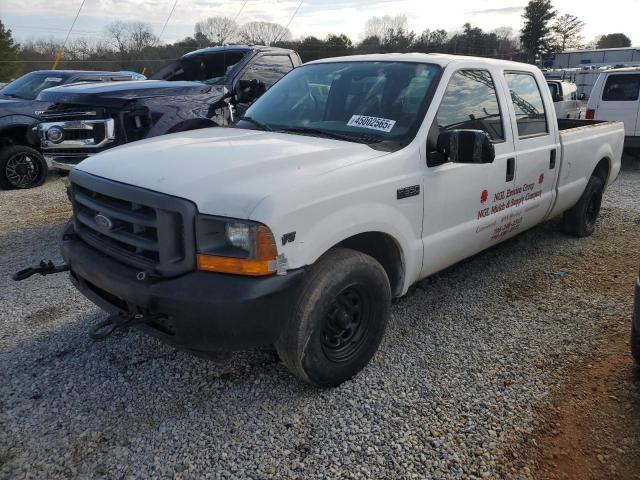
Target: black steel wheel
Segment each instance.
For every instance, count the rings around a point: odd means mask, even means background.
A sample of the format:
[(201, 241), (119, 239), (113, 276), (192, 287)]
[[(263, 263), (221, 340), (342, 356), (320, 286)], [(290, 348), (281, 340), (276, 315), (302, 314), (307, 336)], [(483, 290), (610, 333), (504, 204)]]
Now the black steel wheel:
[(581, 197), (575, 206), (565, 212), (563, 216), (563, 229), (568, 233), (580, 237), (585, 237), (590, 235), (594, 232), (597, 219), (599, 215), (604, 189), (604, 182), (599, 176), (591, 176)]
[(371, 315), (371, 300), (363, 285), (350, 285), (339, 293), (331, 304), (325, 318), (325, 322), (322, 334), (322, 347), (327, 358), (335, 362), (347, 362), (355, 358), (363, 345)]
[(343, 248), (336, 248), (326, 253), (306, 272), (302, 285), (297, 293), (296, 302), (281, 336), (276, 343), (276, 349), (281, 359), (290, 371), (306, 382), (323, 387), (336, 386), (353, 377), (367, 365), (377, 350), (384, 333), (390, 313), (391, 289), (385, 270), (375, 259), (363, 253)]
[(40, 152), (32, 148), (21, 145), (6, 146), (0, 150), (0, 187), (7, 189), (24, 189), (31, 188), (42, 185), (46, 178), (48, 171), (47, 164)]

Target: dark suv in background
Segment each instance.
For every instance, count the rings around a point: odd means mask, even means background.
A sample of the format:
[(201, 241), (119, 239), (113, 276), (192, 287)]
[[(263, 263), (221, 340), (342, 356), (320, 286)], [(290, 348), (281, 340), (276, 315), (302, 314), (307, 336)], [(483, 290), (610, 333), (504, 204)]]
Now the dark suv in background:
[(36, 100), (37, 96), (43, 91), (48, 88), (75, 83), (96, 83), (142, 79), (147, 78), (139, 74), (127, 72), (76, 71), (68, 70), (46, 70), (27, 73), (0, 89), (0, 188), (6, 189), (34, 187), (43, 183), (47, 174), (47, 166), (43, 157), (39, 151), (40, 145), (39, 139), (33, 128), (40, 120), (37, 115), (51, 105), (47, 102)]
[(47, 90), (38, 98), (52, 105), (41, 114), (43, 121), (38, 127), (42, 150), (55, 168), (69, 171), (82, 160), (103, 150), (134, 141), (166, 134), (202, 128), (227, 125), (243, 113), (254, 101), (283, 76), (301, 63), (298, 54), (292, 50), (260, 46), (234, 45), (201, 49), (187, 54), (163, 68), (148, 81), (101, 85), (66, 86)]

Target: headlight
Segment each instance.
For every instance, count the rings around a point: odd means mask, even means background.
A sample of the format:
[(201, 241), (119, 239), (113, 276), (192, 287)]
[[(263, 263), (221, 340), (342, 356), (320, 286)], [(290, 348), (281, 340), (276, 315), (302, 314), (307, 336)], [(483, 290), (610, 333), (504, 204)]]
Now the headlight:
[(61, 127), (57, 126), (52, 126), (47, 130), (46, 135), (48, 140), (55, 144), (62, 142), (64, 138), (64, 131)]
[(236, 222), (234, 223), (226, 223), (225, 226), (226, 239), (229, 245), (250, 252), (251, 250), (251, 228), (248, 224)]
[(254, 222), (233, 220), (199, 214), (196, 221), (197, 259), (197, 265), (200, 270), (255, 276), (261, 276), (273, 274), (277, 269), (277, 249), (272, 232), (265, 226)]

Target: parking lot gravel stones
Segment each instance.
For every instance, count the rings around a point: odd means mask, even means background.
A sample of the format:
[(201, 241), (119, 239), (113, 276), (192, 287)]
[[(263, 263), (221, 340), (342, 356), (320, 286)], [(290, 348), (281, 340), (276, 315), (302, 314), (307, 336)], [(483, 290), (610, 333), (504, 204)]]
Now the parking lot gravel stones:
[(41, 189), (0, 192), (0, 477), (5, 478), (402, 478), (522, 478), (533, 474), (520, 446), (538, 425), (535, 409), (561, 381), (567, 360), (585, 354), (600, 340), (608, 318), (629, 318), (629, 304), (602, 293), (590, 296), (557, 288), (568, 278), (582, 275), (578, 269), (563, 276), (549, 275), (594, 250), (626, 247), (621, 242), (640, 231), (640, 171), (626, 170), (606, 194), (601, 221), (594, 236), (580, 240), (564, 235), (554, 219), (424, 281), (395, 303), (388, 333), (372, 363), (356, 378), (333, 390), (317, 390), (294, 380), (270, 350), (236, 353), (217, 363), (178, 351), (138, 332), (121, 333), (99, 343), (91, 342), (86, 332), (105, 315), (75, 291), (65, 274), (12, 283), (9, 274), (43, 258), (59, 259), (57, 237), (69, 213), (62, 180), (53, 175)]

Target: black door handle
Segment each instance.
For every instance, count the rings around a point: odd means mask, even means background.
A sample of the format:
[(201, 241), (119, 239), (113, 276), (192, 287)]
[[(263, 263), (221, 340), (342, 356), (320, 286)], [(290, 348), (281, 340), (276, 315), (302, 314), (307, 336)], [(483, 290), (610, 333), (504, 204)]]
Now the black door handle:
[(513, 181), (513, 180), (515, 176), (515, 158), (508, 158), (507, 160), (506, 181), (508, 182)]
[(550, 152), (550, 158), (549, 169), (554, 169), (556, 164), (556, 149), (552, 149)]

